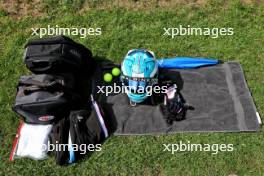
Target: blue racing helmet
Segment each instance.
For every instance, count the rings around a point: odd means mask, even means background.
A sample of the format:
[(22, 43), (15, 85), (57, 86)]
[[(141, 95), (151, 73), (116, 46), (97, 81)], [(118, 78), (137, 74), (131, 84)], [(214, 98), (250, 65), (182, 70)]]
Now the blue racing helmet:
[(152, 86), (158, 83), (158, 65), (156, 61), (154, 53), (150, 51), (139, 49), (133, 49), (135, 50), (130, 50), (125, 57), (121, 65), (121, 80), (123, 84), (126, 88), (127, 95), (130, 100), (131, 105), (134, 104), (143, 102), (147, 97), (148, 95), (147, 90), (148, 86)]

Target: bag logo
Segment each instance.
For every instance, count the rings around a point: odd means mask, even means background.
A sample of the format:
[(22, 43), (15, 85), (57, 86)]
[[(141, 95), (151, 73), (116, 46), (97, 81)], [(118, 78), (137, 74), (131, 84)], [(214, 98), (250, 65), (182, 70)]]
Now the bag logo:
[(51, 116), (47, 115), (46, 116), (42, 116), (38, 118), (40, 121), (49, 121), (55, 118), (53, 117), (55, 116)]

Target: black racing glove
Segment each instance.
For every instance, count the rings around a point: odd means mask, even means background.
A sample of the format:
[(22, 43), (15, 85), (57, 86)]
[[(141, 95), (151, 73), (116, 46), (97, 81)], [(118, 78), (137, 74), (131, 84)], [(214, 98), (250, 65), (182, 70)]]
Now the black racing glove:
[(179, 121), (184, 119), (185, 117), (187, 108), (185, 107), (183, 98), (182, 97), (178, 92), (176, 84), (171, 85), (173, 86), (168, 87), (165, 94), (164, 95), (164, 101), (161, 105), (161, 109), (167, 123), (170, 125), (174, 122), (172, 121)]

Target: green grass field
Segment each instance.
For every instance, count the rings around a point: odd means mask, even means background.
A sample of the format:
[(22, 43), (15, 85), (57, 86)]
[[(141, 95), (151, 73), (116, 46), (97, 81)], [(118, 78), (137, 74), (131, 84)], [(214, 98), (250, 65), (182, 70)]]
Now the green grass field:
[[(64, 0), (58, 2), (54, 0), (45, 0), (37, 6), (33, 0), (21, 1), (30, 5), (24, 10), (18, 1), (10, 1), (9, 4), (16, 3), (13, 7), (8, 6), (8, 2), (3, 3), (0, 12), (0, 131), (0, 175), (211, 175), (264, 175), (264, 132), (248, 133), (187, 133), (164, 136), (148, 136), (110, 137), (103, 145), (102, 151), (95, 153), (90, 157), (70, 166), (64, 167), (57, 166), (53, 157), (43, 161), (36, 161), (28, 159), (18, 159), (12, 163), (8, 162), (9, 155), (19, 122), (19, 118), (11, 109), (15, 97), (17, 82), (20, 75), (29, 74), (22, 60), (25, 42), (31, 38), (31, 28), (53, 26), (58, 25), (62, 27), (102, 27), (102, 36), (90, 36), (83, 38), (76, 36), (70, 37), (90, 48), (95, 56), (106, 58), (117, 62), (121, 60), (128, 50), (134, 48), (146, 48), (155, 52), (158, 57), (185, 56), (196, 56), (217, 58), (226, 61), (236, 60), (242, 64), (246, 78), (260, 114), (264, 117), (264, 8), (263, 3), (248, 1), (190, 1), (186, 2), (182, 1), (141, 1), (131, 0), (119, 4), (115, 1), (107, 3), (102, 0), (86, 2), (80, 0), (76, 1)], [(163, 35), (163, 27), (178, 27), (180, 24), (184, 26), (190, 25), (194, 27), (234, 27), (234, 36), (220, 36), (214, 40), (208, 36), (178, 36), (173, 39)], [(206, 152), (179, 152), (173, 155), (167, 152), (163, 152), (163, 143), (175, 143), (179, 141), (204, 144), (227, 143), (234, 144), (234, 152), (221, 152), (216, 155)]]

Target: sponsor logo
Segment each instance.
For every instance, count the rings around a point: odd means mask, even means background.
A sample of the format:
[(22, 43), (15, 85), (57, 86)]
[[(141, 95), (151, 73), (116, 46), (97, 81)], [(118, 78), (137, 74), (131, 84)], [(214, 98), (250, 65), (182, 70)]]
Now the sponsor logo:
[(40, 121), (49, 121), (54, 119), (54, 116), (46, 115), (44, 116), (42, 116), (38, 118)]

